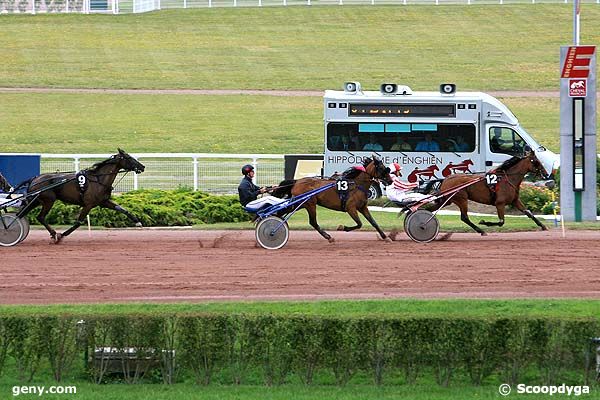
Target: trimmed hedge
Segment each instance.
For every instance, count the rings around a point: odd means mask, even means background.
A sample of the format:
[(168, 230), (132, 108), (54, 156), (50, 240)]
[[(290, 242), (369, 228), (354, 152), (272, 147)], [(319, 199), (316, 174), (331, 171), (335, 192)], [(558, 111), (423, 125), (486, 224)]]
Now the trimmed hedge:
[[(209, 385), (217, 376), (220, 383), (248, 384), (250, 377), (267, 385), (284, 384), (293, 378), (309, 385), (319, 376), (330, 376), (337, 385), (347, 384), (359, 373), (370, 378), (373, 384), (380, 385), (392, 380), (410, 383), (426, 376), (447, 387), (457, 375), (477, 385), (494, 380), (511, 383), (533, 381), (546, 383), (587, 381), (592, 368), (585, 363), (590, 356), (590, 338), (598, 335), (600, 324), (597, 319), (507, 318), (373, 317), (347, 318), (298, 315), (235, 315), (221, 314), (206, 314), (15, 316), (0, 316), (0, 374), (7, 365), (16, 368), (16, 374), (22, 382), (28, 382), (43, 368), (49, 369), (58, 383), (72, 371), (74, 360), (84, 359), (98, 348), (136, 349), (138, 356), (156, 359), (159, 372), (152, 375), (149, 366), (131, 362), (122, 362), (121, 378), (127, 383), (147, 381), (170, 383), (192, 380), (202, 385)], [(107, 380), (107, 364), (87, 363), (87, 376), (97, 384)]]
[[(195, 192), (190, 189), (180, 189), (171, 191), (153, 190), (131, 191), (115, 197), (115, 201), (140, 219), (144, 226), (183, 226), (201, 224), (209, 224), (223, 222), (233, 222), (248, 221), (253, 217), (243, 210), (236, 195), (211, 195), (200, 191)], [(96, 207), (90, 213), (90, 218), (93, 225), (108, 227), (126, 227), (135, 225), (126, 216), (113, 210)], [(58, 200), (48, 215), (47, 220), (50, 225), (71, 225), (77, 219), (80, 207), (64, 204)], [(38, 224), (36, 219), (37, 210), (27, 215), (32, 224)]]

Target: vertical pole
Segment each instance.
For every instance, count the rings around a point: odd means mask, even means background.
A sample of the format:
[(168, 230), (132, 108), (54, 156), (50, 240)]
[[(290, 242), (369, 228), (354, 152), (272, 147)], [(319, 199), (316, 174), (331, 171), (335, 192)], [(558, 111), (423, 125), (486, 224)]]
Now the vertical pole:
[(193, 187), (194, 191), (197, 191), (199, 186), (198, 181), (198, 161), (197, 157), (194, 157), (193, 160)]
[(186, 9), (187, 7), (187, 0), (184, 0), (184, 4), (183, 8)]
[(134, 172), (133, 181), (133, 190), (138, 190), (138, 174)]
[(32, 7), (31, 14), (34, 15), (36, 14), (35, 5), (35, 0), (32, 0)]
[(66, 0), (66, 13), (69, 13), (69, 0)]
[(574, 0), (573, 3), (573, 44), (577, 46), (579, 45), (580, 39), (580, 0)]
[(255, 178), (254, 176), (253, 181), (256, 185), (256, 175), (258, 171), (257, 170), (257, 158), (253, 158), (252, 165), (255, 171)]

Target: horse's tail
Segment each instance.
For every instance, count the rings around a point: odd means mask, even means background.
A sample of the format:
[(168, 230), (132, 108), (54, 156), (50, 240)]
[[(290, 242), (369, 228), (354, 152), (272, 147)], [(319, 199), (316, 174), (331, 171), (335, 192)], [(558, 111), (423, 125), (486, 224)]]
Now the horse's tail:
[(278, 186), (271, 194), (276, 197), (283, 198), (288, 198), (292, 196), (291, 192), (293, 187), (296, 182), (296, 180), (291, 179), (289, 180), (283, 180)]

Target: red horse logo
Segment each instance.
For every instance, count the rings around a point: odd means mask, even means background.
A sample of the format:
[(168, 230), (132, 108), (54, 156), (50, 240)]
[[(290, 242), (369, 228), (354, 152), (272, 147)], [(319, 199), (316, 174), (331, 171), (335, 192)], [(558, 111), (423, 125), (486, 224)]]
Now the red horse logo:
[(419, 177), (427, 177), (430, 179), (434, 177), (437, 178), (436, 174), (435, 176), (435, 171), (439, 171), (439, 169), (437, 165), (431, 165), (425, 169), (421, 170), (419, 170), (416, 166), (415, 168), (408, 177), (408, 182), (415, 183)]
[(468, 159), (458, 164), (454, 164), (451, 162), (443, 169), (442, 173), (443, 177), (447, 177), (452, 174), (459, 172), (459, 171), (464, 173), (469, 172), (469, 173), (473, 172), (468, 167), (475, 164), (469, 159)]

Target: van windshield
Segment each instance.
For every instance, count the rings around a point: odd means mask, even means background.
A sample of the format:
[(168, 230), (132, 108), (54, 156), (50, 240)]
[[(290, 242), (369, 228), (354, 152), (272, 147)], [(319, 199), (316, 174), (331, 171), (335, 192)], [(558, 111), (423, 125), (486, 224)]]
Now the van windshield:
[(526, 142), (519, 133), (512, 129), (507, 127), (492, 127), (489, 131), (489, 147), (492, 152), (506, 154), (514, 156), (523, 154), (525, 148)]
[(476, 128), (474, 124), (449, 124), (427, 123), (331, 123), (327, 125), (326, 140), (328, 151), (353, 151), (434, 152), (474, 152), (476, 145)]

